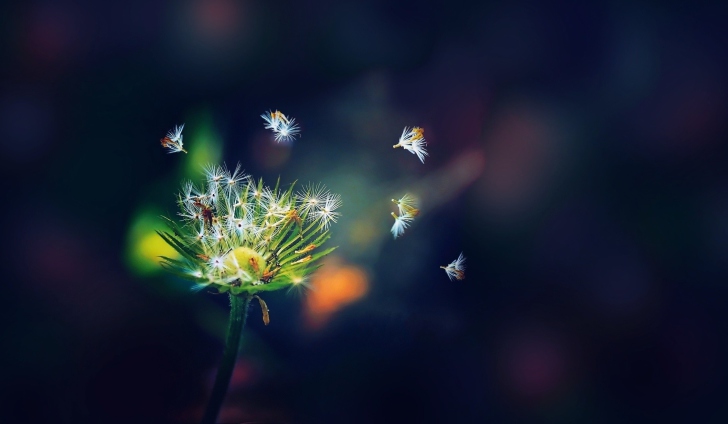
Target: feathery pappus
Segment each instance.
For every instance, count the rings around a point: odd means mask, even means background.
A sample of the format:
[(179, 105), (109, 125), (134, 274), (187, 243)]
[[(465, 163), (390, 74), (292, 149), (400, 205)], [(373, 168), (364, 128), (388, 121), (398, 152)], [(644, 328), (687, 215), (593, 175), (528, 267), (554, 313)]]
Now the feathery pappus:
[(397, 205), (399, 215), (391, 213), (395, 221), (390, 231), (395, 239), (402, 235), (406, 229), (420, 212), (417, 208), (418, 203), (417, 198), (409, 194), (405, 194), (401, 199), (392, 199), (392, 202)]
[(455, 279), (459, 280), (463, 280), (465, 277), (465, 261), (466, 259), (461, 252), (458, 258), (446, 266), (440, 266), (441, 269), (444, 269), (451, 281), (455, 278)]
[(287, 142), (296, 138), (300, 133), (300, 127), (295, 122), (295, 118), (289, 118), (280, 111), (277, 110), (273, 112), (269, 111), (261, 115), (266, 123), (264, 127), (266, 129), (270, 129), (273, 131), (275, 140), (278, 142), (282, 141)]
[(397, 144), (393, 145), (393, 148), (401, 147), (413, 154), (415, 154), (421, 161), (424, 165), (425, 156), (429, 156), (425, 149), (426, 143), (424, 136), (424, 129), (420, 127), (414, 127), (411, 129), (405, 127), (401, 135)]
[(183, 137), (182, 133), (184, 126), (184, 122), (181, 126), (177, 126), (172, 130), (168, 131), (167, 135), (160, 140), (162, 147), (168, 149), (168, 153), (172, 153), (181, 152), (188, 153), (183, 147)]
[(421, 212), (417, 209), (418, 203), (418, 199), (414, 196), (409, 194), (405, 194), (402, 198), (398, 199), (391, 199), (397, 206), (399, 210), (400, 215), (407, 214), (415, 218)]

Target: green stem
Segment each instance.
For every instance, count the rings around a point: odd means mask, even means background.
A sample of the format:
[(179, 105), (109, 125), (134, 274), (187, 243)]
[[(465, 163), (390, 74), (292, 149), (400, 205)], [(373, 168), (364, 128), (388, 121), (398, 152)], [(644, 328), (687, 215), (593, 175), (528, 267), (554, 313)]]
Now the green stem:
[(231, 304), (229, 325), (226, 337), (226, 343), (221, 363), (217, 371), (215, 381), (210, 399), (201, 422), (203, 424), (210, 424), (215, 423), (226, 394), (237, 358), (243, 329), (245, 325), (249, 305), (252, 297), (248, 294), (240, 295), (234, 295), (230, 294), (230, 300)]

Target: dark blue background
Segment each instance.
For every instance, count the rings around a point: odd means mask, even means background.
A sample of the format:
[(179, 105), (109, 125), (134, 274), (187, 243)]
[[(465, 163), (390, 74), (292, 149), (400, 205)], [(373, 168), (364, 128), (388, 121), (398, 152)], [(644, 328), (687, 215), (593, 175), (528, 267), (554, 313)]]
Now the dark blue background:
[[(333, 230), (341, 258), (368, 271), (368, 295), (338, 311), (323, 327), (313, 330), (302, 324), (303, 299), (278, 292), (267, 296), (273, 323), (264, 328), (256, 309), (251, 315), (243, 373), (233, 384), (223, 414), (229, 421), (340, 423), (421, 422), (721, 422), (726, 419), (726, 289), (728, 242), (728, 62), (724, 11), (712, 2), (565, 2), (400, 3), (385, 1), (216, 1), (108, 2), (32, 1), (1, 5), (0, 138), (4, 192), (2, 418), (3, 422), (191, 422), (199, 418), (222, 347), (219, 332), (224, 328), (225, 298), (169, 288), (180, 283), (163, 276), (144, 278), (132, 273), (124, 258), (128, 229), (140, 204), (151, 201), (170, 209), (180, 180), (174, 174), (181, 157), (162, 153), (158, 140), (169, 128), (184, 121), (191, 133), (197, 114), (206, 113), (224, 143), (224, 159), (270, 181), (322, 181), (344, 197), (343, 219)], [(394, 191), (413, 186), (432, 196), (416, 225), (397, 241), (388, 239), (389, 211), (374, 220), (383, 238), (365, 248), (348, 242), (374, 192), (386, 202)], [(284, 159), (267, 160), (269, 153), (259, 114), (271, 108), (284, 111), (302, 123), (302, 138), (286, 148)], [(391, 149), (404, 126), (424, 126), (430, 155), (424, 166), (408, 153)], [(451, 283), (439, 268), (462, 252), (468, 257), (467, 280)], [(460, 168), (473, 178), (456, 179)]]

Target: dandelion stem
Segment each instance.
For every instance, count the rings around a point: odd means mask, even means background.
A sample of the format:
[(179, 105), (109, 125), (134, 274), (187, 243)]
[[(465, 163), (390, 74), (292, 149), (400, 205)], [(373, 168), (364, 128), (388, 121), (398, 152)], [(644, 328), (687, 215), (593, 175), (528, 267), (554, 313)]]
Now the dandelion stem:
[(229, 325), (226, 337), (226, 343), (221, 363), (217, 371), (215, 381), (210, 399), (201, 422), (202, 424), (215, 423), (221, 407), (226, 395), (229, 384), (236, 362), (242, 337), (242, 331), (245, 325), (249, 306), (252, 297), (248, 294), (240, 295), (234, 295), (230, 294), (230, 300), (231, 304)]

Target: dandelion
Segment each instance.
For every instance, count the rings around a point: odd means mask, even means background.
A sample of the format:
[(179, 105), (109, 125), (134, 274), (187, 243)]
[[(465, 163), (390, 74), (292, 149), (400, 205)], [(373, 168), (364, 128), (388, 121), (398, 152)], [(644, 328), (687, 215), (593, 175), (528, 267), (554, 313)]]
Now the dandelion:
[[(224, 257), (221, 255), (217, 255), (219, 256), (210, 257), (208, 261), (208, 267), (211, 269), (218, 270), (216, 271), (224, 272), (226, 268)], [(218, 239), (216, 238), (216, 240), (220, 240)]]
[(241, 169), (239, 162), (233, 172), (230, 172), (226, 170), (223, 173), (223, 177), (221, 183), (224, 189), (228, 191), (228, 195), (234, 194), (234, 192), (238, 189), (240, 184), (250, 178), (249, 176), (244, 173)]
[(440, 266), (441, 269), (444, 269), (451, 281), (455, 278), (455, 279), (459, 280), (463, 280), (465, 277), (464, 273), (465, 269), (465, 261), (466, 259), (461, 252), (458, 258), (446, 266)]
[(416, 198), (410, 194), (406, 194), (398, 200), (393, 198), (392, 201), (397, 205), (400, 215), (408, 215), (414, 218), (421, 212), (417, 208), (418, 202)]
[(399, 141), (393, 148), (401, 147), (415, 155), (424, 163), (424, 159), (428, 154), (425, 149), (426, 144), (424, 136), (424, 129), (419, 127), (415, 127), (410, 130), (408, 127), (405, 127), (402, 134), (399, 139)]
[(266, 123), (263, 128), (270, 129), (274, 132), (276, 142), (280, 142), (282, 141), (287, 142), (293, 140), (300, 132), (299, 125), (295, 123), (295, 118), (289, 118), (277, 109), (274, 113), (269, 111), (261, 115)]
[(177, 126), (172, 130), (168, 131), (166, 136), (160, 140), (162, 147), (168, 149), (170, 154), (171, 153), (181, 152), (188, 153), (183, 147), (183, 138), (182, 133), (184, 126), (184, 122), (181, 126)]
[[(284, 288), (293, 283), (292, 277), (302, 278), (315, 269), (311, 264), (333, 249), (318, 251), (308, 259), (305, 254), (313, 250), (310, 246), (319, 246), (328, 236), (329, 226), (340, 216), (336, 210), (341, 204), (340, 196), (329, 193), (323, 186), (317, 185), (311, 193), (322, 201), (312, 206), (305, 196), (294, 195), (292, 186), (286, 190), (266, 187), (261, 179), (257, 184), (242, 173), (238, 166), (231, 173), (225, 166), (209, 165), (203, 168), (207, 185), (198, 190), (191, 181), (184, 183), (178, 199), (182, 224), (167, 220), (173, 232), (161, 232), (161, 237), (181, 254), (181, 259), (163, 258), (163, 265), (177, 275), (221, 292), (228, 292), (234, 295), (253, 294), (262, 290), (257, 286), (264, 285), (266, 291)], [(280, 269), (263, 281), (262, 275), (277, 268), (280, 263)], [(185, 270), (199, 270), (202, 274), (197, 278)], [(304, 221), (311, 224), (303, 226)]]
[(320, 185), (314, 186), (301, 195), (294, 195), (294, 185), (285, 190), (276, 185), (272, 190), (260, 180), (256, 182), (243, 174), (237, 166), (231, 173), (225, 166), (211, 165), (204, 168), (205, 182), (200, 189), (190, 182), (183, 183), (181, 192), (177, 197), (180, 209), (181, 223), (167, 219), (171, 231), (158, 234), (180, 254), (178, 259), (162, 257), (162, 265), (174, 275), (193, 282), (192, 291), (207, 289), (230, 295), (230, 322), (226, 338), (226, 346), (204, 417), (203, 423), (214, 422), (224, 399), (235, 364), (246, 315), (252, 299), (258, 299), (265, 325), (270, 321), (269, 310), (258, 294), (285, 288), (298, 289), (306, 286), (307, 279), (320, 265), (320, 259), (331, 252), (334, 248), (320, 248), (329, 237), (329, 228), (339, 215), (336, 210), (341, 204), (341, 198)]
[(413, 219), (413, 217), (407, 214), (398, 215), (394, 213), (391, 213), (395, 221), (391, 229), (391, 233), (393, 234), (394, 239), (395, 239), (402, 235)]

